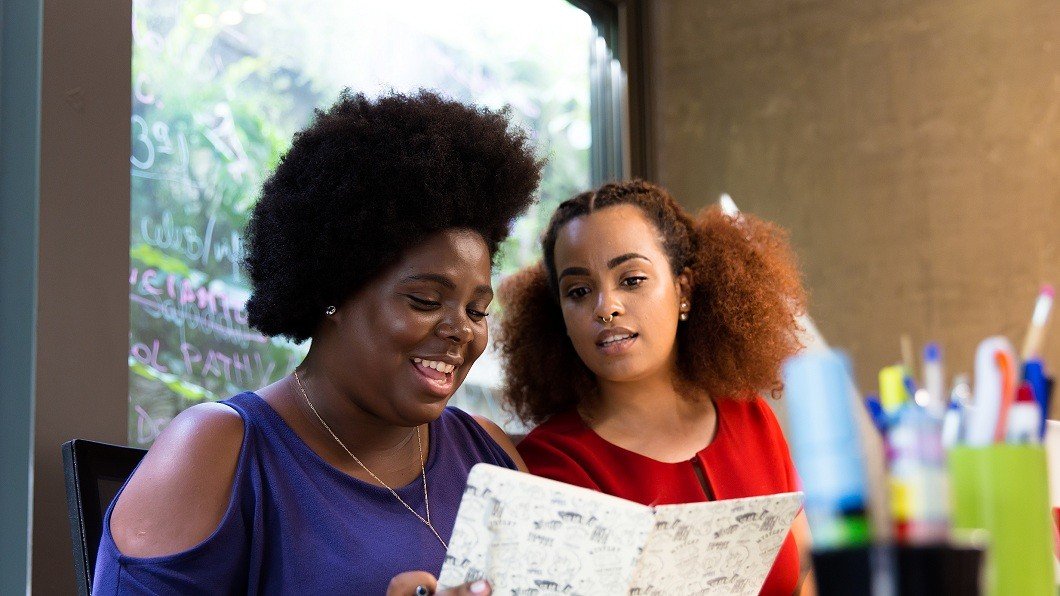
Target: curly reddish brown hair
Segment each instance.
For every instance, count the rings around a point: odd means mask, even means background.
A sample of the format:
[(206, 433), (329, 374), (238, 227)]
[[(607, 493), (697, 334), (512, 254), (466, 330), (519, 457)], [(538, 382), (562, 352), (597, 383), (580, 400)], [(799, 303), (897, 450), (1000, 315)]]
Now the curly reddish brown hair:
[(677, 327), (678, 359), (676, 381), (684, 387), (691, 386), (714, 398), (749, 399), (766, 390), (775, 398), (782, 388), (779, 372), (782, 361), (800, 349), (798, 317), (804, 310), (806, 296), (797, 264), (783, 228), (749, 215), (727, 216), (717, 207), (706, 208), (694, 219), (663, 187), (641, 180), (607, 184), (567, 200), (557, 208), (542, 238), (543, 260), (503, 280), (498, 294), (504, 309), (497, 340), (505, 372), (504, 396), (508, 407), (525, 422), (538, 423), (559, 412), (574, 408), (596, 395), (595, 376), (582, 362), (568, 338), (560, 305), (554, 254), (558, 232), (571, 220), (611, 206), (629, 204), (638, 207), (659, 232), (674, 275), (690, 270), (692, 310), (688, 320)]

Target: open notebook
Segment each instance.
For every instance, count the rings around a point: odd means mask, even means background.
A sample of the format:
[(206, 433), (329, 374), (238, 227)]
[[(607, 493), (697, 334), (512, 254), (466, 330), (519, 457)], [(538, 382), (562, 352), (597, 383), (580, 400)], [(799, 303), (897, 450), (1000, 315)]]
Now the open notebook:
[(439, 580), (441, 587), (450, 587), (485, 577), (493, 583), (494, 593), (519, 595), (568, 594), (757, 594), (801, 505), (802, 492), (701, 503), (650, 507), (593, 491), (486, 464), (478, 464), (471, 470)]

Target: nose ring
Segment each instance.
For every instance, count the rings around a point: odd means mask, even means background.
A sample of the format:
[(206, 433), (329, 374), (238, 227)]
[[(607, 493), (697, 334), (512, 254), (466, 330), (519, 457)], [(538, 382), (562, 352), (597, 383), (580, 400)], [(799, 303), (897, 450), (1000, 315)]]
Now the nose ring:
[(601, 316), (596, 317), (602, 322), (605, 323), (610, 323), (613, 319), (613, 314), (610, 314), (605, 317)]

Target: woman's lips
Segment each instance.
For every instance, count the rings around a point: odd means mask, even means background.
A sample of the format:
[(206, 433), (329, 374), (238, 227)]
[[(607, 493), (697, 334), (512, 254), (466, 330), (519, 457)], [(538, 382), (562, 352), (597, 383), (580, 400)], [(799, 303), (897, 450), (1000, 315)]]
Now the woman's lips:
[(632, 334), (622, 334), (626, 337), (608, 339), (597, 344), (598, 349), (604, 354), (610, 356), (622, 354), (629, 351), (640, 335), (632, 332)]
[(454, 382), (454, 372), (444, 373), (416, 362), (411, 362), (427, 390), (432, 393), (444, 396), (448, 395), (452, 390)]

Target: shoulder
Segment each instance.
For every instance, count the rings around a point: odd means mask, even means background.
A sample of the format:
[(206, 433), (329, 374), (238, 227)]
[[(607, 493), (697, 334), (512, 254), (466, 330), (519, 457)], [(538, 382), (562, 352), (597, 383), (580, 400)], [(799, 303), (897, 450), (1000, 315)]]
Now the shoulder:
[(513, 461), (519, 470), (525, 472), (527, 471), (526, 466), (518, 452), (515, 445), (511, 439), (500, 426), (483, 416), (477, 415), (472, 415), (472, 417), (486, 432), (505, 452)]
[(596, 469), (601, 462), (598, 451), (591, 444), (591, 433), (576, 412), (571, 411), (554, 415), (529, 433), (517, 447), (531, 473), (540, 476), (579, 486), (600, 490), (599, 485), (594, 479)]
[(563, 451), (579, 450), (583, 448), (587, 449), (592, 433), (576, 411), (570, 410), (553, 415), (548, 419), (536, 427), (520, 442), (518, 447), (525, 457), (527, 452), (537, 451), (543, 449), (557, 449)]
[(444, 409), (442, 415), (437, 422), (444, 436), (460, 448), (462, 458), (472, 458), (476, 463), (483, 462), (524, 471), (525, 467), (511, 440), (499, 426), (482, 416), (470, 414), (456, 407), (450, 406)]
[(533, 429), (526, 437), (525, 441), (541, 442), (559, 440), (577, 440), (583, 437), (588, 428), (576, 410), (567, 410), (553, 415)]
[(221, 521), (228, 506), (245, 433), (243, 420), (239, 413), (222, 404), (209, 403), (194, 406), (179, 414), (160, 435), (126, 485), (114, 506), (110, 521), (110, 529), (115, 543), (123, 554), (136, 557), (158, 556), (179, 552), (194, 546), (209, 536)]
[[(786, 490), (798, 490), (798, 480), (785, 434), (771, 406), (761, 396), (748, 400), (729, 399), (716, 401), (719, 413), (720, 424), (726, 429), (727, 441), (727, 449), (733, 453), (739, 453), (741, 458), (751, 467), (757, 467), (767, 471), (769, 475), (784, 481), (784, 486), (776, 488)], [(747, 445), (753, 445), (754, 449), (747, 451)]]
[(764, 398), (756, 396), (752, 399), (716, 399), (715, 403), (722, 424), (741, 435), (758, 435), (783, 438), (783, 431), (775, 414)]

